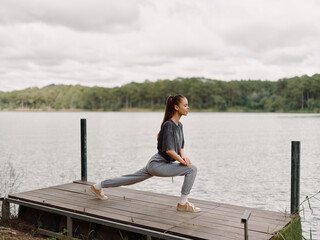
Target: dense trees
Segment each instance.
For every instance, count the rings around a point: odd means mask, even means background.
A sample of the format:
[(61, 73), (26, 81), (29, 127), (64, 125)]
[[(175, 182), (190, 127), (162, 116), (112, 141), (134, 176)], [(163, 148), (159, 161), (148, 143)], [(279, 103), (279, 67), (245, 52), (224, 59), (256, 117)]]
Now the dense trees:
[(197, 110), (222, 111), (266, 111), (270, 112), (279, 111), (285, 112), (290, 111), (320, 112), (320, 75), (316, 74), (310, 77), (306, 75), (299, 77), (281, 79), (276, 82), (255, 80), (226, 82), (202, 78), (178, 78), (174, 80), (159, 80), (156, 82), (145, 81), (144, 83), (138, 83), (132, 82), (121, 87), (110, 88), (77, 86), (63, 85), (50, 85), (43, 88), (30, 88), (20, 91), (4, 92), (0, 92), (0, 109), (14, 109), (73, 110), (77, 109), (90, 110), (117, 111), (123, 109), (153, 109), (151, 110), (163, 109), (166, 99), (168, 95), (180, 93), (186, 96), (192, 109)]

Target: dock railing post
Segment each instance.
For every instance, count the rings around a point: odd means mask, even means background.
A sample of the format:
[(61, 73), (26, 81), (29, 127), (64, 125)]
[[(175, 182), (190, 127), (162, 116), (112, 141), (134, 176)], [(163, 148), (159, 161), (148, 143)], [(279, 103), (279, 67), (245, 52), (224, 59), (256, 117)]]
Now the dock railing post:
[(300, 198), (300, 142), (298, 141), (292, 141), (291, 144), (291, 214), (295, 214), (299, 212)]
[(248, 222), (251, 215), (251, 210), (246, 210), (243, 215), (241, 219), (241, 223), (245, 224), (244, 225), (244, 240), (248, 240)]
[(86, 119), (81, 119), (81, 181), (87, 181), (87, 132), (86, 123)]

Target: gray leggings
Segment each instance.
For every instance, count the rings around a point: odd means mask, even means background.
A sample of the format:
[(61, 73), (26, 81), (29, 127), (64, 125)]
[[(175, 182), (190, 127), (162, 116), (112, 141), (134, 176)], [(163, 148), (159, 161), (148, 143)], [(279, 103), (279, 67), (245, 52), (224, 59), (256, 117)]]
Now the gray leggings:
[(161, 155), (157, 153), (148, 162), (147, 166), (132, 174), (124, 175), (118, 178), (108, 179), (101, 182), (102, 189), (103, 188), (115, 187), (134, 184), (145, 180), (153, 176), (163, 177), (184, 176), (184, 180), (182, 188), (181, 193), (186, 195), (190, 193), (192, 187), (197, 173), (197, 169), (195, 165), (191, 164), (188, 166), (184, 166), (177, 162), (168, 163)]

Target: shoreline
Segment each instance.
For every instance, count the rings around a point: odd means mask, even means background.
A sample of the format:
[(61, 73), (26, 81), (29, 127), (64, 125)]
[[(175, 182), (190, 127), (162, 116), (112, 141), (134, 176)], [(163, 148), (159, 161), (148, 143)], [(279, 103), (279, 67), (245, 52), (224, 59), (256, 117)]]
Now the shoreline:
[[(110, 109), (105, 110), (101, 109), (90, 110), (86, 109), (62, 109), (58, 110), (52, 109), (35, 109), (19, 108), (17, 109), (0, 109), (0, 112), (164, 112), (164, 109), (139, 108), (134, 108), (114, 110)], [(315, 114), (319, 114), (320, 112), (309, 111), (305, 110), (301, 111), (302, 110), (296, 111), (265, 111), (251, 110), (233, 108), (225, 111), (219, 111), (215, 109), (196, 109), (188, 111), (190, 112), (202, 113), (200, 112), (208, 113), (290, 113)]]
[(36, 227), (26, 223), (23, 221), (17, 218), (13, 218), (5, 221), (4, 220), (0, 220), (0, 238), (2, 239), (6, 239), (27, 240), (37, 240), (48, 239), (48, 238), (39, 234), (37, 229)]

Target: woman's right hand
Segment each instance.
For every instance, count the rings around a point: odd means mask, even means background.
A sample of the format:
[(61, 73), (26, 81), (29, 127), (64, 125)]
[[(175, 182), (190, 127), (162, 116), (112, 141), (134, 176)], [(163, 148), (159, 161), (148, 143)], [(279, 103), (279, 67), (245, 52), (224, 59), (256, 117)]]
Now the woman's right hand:
[(186, 157), (183, 157), (185, 158), (181, 158), (185, 161), (187, 167), (188, 166), (192, 163), (191, 162), (190, 159)]
[(186, 161), (179, 155), (173, 150), (167, 150), (166, 153), (171, 157), (177, 161), (181, 163), (179, 164), (185, 165), (183, 166), (187, 166), (189, 165), (187, 161)]

